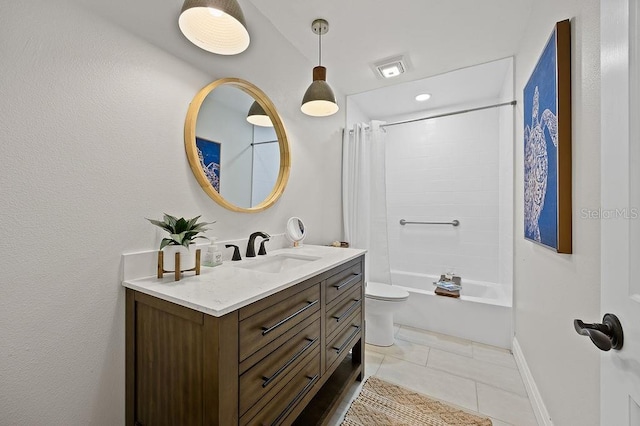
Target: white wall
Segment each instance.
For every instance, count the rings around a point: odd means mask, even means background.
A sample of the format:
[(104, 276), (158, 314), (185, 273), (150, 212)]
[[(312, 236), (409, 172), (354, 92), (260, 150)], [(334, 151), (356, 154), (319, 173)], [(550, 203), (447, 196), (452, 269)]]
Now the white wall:
[[(497, 108), (470, 113), (394, 126), (386, 127), (387, 161), (387, 194), (389, 241), (391, 269), (431, 275), (438, 275), (452, 270), (465, 279), (498, 282), (498, 237), (499, 113)], [(460, 227), (440, 225), (399, 225), (400, 218), (409, 221), (460, 221)]]
[[(582, 219), (579, 213), (582, 208), (598, 208), (600, 200), (600, 143), (599, 2), (595, 0), (541, 0), (533, 9), (516, 57), (516, 94), (518, 99), (516, 135), (515, 188), (515, 334), (555, 426), (595, 425), (599, 423), (599, 351), (574, 331), (572, 322), (575, 317), (594, 322), (599, 319), (600, 287), (600, 226), (597, 220)], [(573, 124), (573, 255), (560, 255), (523, 239), (523, 116), (522, 91), (556, 22), (567, 18), (572, 18), (572, 102)]]
[[(301, 216), (308, 230), (307, 243), (325, 243), (340, 238), (340, 139), (343, 114), (324, 119), (309, 118), (300, 113), (299, 104), (313, 66), (282, 38), (278, 31), (245, 2), (243, 7), (253, 27), (252, 47), (238, 59), (210, 56), (210, 68), (204, 73), (68, 0), (0, 2), (0, 56), (3, 62), (0, 83), (0, 187), (2, 202), (0, 209), (0, 343), (0, 423), (10, 425), (120, 425), (124, 423), (124, 290), (121, 286), (121, 253), (156, 248), (161, 236), (144, 218), (159, 218), (163, 212), (187, 216), (203, 215), (204, 220), (218, 220), (210, 232), (224, 240), (247, 236), (251, 231), (282, 232), (289, 216)], [(276, 105), (287, 128), (292, 154), (291, 174), (287, 190), (275, 206), (260, 214), (237, 214), (219, 207), (201, 190), (189, 168), (183, 145), (183, 126), (188, 105), (196, 92), (215, 78), (233, 76), (248, 79), (263, 89)], [(268, 74), (260, 67), (276, 48), (281, 61), (272, 61)], [(198, 49), (185, 42), (185, 50)]]
[(358, 103), (354, 100), (353, 96), (348, 96), (346, 102), (346, 128), (351, 129), (355, 123), (366, 123), (370, 122), (372, 118), (367, 116), (362, 110)]

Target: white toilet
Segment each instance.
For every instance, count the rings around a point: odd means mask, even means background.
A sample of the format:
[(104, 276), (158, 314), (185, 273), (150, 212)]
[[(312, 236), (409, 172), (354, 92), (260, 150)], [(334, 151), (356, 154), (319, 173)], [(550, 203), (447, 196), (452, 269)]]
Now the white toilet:
[(406, 290), (386, 284), (368, 281), (366, 286), (365, 293), (365, 318), (366, 322), (365, 339), (366, 343), (378, 346), (390, 346), (394, 343), (393, 320), (393, 314), (399, 310), (406, 302), (410, 294)]

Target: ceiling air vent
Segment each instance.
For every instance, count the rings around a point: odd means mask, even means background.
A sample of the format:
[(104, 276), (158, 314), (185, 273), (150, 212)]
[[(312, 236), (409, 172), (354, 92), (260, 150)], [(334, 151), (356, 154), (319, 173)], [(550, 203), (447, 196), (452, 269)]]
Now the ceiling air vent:
[(374, 64), (374, 68), (377, 72), (378, 76), (384, 78), (390, 78), (398, 76), (404, 73), (407, 69), (407, 67), (403, 56), (398, 56), (400, 57), (389, 58)]

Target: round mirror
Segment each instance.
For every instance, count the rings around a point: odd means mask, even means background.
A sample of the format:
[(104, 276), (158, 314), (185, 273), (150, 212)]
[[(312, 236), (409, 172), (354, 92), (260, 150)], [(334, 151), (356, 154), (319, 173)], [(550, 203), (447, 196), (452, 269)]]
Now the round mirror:
[(194, 98), (188, 110), (185, 125), (185, 147), (191, 169), (203, 190), (217, 203), (230, 210), (241, 212), (256, 212), (264, 210), (274, 204), (283, 192), (288, 179), (290, 168), (289, 148), (284, 127), (272, 102), (258, 87), (244, 80), (233, 78), (217, 80), (201, 89)]
[(305, 228), (303, 223), (301, 219), (297, 217), (293, 217), (288, 220), (285, 233), (288, 239), (293, 243), (294, 247), (300, 246), (302, 242), (305, 237)]

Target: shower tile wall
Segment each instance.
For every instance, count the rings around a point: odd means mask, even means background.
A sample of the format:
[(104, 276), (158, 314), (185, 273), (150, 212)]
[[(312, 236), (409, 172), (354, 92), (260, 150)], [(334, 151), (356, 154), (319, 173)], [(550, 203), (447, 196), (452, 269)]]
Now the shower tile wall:
[[(436, 275), (450, 271), (470, 280), (498, 282), (499, 235), (498, 228), (499, 204), (499, 111), (492, 109), (386, 128), (388, 229), (391, 270)], [(440, 225), (399, 225), (399, 220), (404, 218), (409, 221), (449, 221), (456, 219), (460, 221), (460, 227)]]

